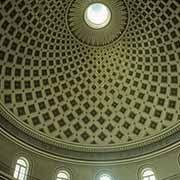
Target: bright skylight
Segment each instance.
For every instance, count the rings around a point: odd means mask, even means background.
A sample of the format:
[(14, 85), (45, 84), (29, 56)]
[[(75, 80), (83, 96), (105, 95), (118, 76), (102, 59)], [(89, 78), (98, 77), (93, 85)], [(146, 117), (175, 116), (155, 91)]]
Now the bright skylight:
[(92, 4), (86, 9), (84, 17), (87, 24), (91, 27), (95, 29), (99, 29), (105, 27), (110, 21), (111, 17), (111, 13), (108, 7), (101, 3), (94, 3)]

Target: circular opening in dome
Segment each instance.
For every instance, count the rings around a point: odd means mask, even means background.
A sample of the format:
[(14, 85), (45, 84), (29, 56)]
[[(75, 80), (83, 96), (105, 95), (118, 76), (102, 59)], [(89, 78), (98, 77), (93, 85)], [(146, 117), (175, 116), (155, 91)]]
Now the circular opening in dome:
[(94, 3), (90, 5), (89, 5), (86, 10), (84, 16), (85, 22), (91, 27), (95, 29), (99, 29), (104, 27), (107, 26), (110, 21), (111, 17), (111, 13), (108, 7), (105, 5), (101, 3)]
[(112, 180), (111, 176), (107, 174), (102, 174), (99, 179), (100, 180)]

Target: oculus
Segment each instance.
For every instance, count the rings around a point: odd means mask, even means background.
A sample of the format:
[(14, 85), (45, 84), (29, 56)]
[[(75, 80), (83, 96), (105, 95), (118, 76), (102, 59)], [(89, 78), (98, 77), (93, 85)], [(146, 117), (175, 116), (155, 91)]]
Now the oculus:
[(101, 3), (94, 3), (90, 5), (89, 5), (87, 9), (85, 11), (84, 16), (85, 22), (88, 23), (86, 24), (92, 28), (97, 29), (98, 29), (106, 27), (109, 23), (111, 19), (111, 13), (108, 7), (105, 5)]
[(105, 0), (107, 1), (101, 0), (97, 2), (94, 0), (88, 1), (76, 0), (72, 0), (67, 9), (66, 14), (66, 21), (68, 29), (72, 36), (73, 36), (80, 42), (89, 46), (99, 47), (107, 45), (112, 43), (120, 39), (126, 31), (129, 23), (129, 10), (127, 4), (125, 0)]

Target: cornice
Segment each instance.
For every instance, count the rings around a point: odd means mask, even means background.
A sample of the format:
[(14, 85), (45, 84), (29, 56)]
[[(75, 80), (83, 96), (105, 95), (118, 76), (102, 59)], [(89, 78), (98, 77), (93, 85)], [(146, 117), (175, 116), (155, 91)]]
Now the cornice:
[(1, 104), (0, 107), (0, 116), (1, 122), (0, 126), (7, 132), (12, 136), (18, 139), (28, 145), (34, 148), (47, 153), (64, 158), (72, 159), (76, 161), (80, 160), (85, 161), (91, 162), (108, 161), (120, 161), (128, 159), (136, 158), (138, 157), (147, 155), (151, 153), (159, 151), (167, 147), (179, 142), (180, 138), (179, 127), (178, 123), (177, 126), (170, 129), (164, 132), (157, 136), (151, 138), (146, 141), (142, 142), (138, 142), (137, 144), (131, 144), (124, 146), (100, 147), (96, 148), (92, 147), (76, 146), (75, 145), (62, 143), (61, 141), (58, 142), (34, 131), (21, 123), (19, 123), (17, 118), (11, 113)]
[(67, 158), (61, 156), (57, 156), (52, 154), (36, 148), (32, 146), (31, 146), (24, 142), (18, 139), (10, 134), (6, 131), (0, 127), (0, 134), (11, 142), (12, 142), (21, 147), (25, 150), (29, 151), (38, 155), (46, 158), (49, 159), (66, 163), (68, 163), (76, 165), (85, 165), (89, 166), (93, 165), (100, 166), (100, 168), (103, 164), (103, 166), (107, 166), (111, 165), (114, 166), (130, 163), (134, 163), (150, 159), (158, 157), (161, 155), (166, 154), (170, 152), (179, 148), (180, 146), (180, 141), (176, 142), (176, 143), (169, 146), (158, 151), (144, 155), (137, 157), (128, 159), (118, 160), (100, 161), (89, 161), (77, 159)]

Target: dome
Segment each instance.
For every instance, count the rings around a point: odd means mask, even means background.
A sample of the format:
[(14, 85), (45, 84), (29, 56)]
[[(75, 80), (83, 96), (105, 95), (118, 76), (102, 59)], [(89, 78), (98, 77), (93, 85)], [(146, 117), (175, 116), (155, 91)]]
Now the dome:
[(159, 150), (178, 141), (177, 134), (180, 128), (180, 60), (180, 4), (178, 0), (102, 0), (98, 1), (108, 7), (111, 17), (106, 25), (101, 28), (91, 28), (84, 19), (84, 13), (89, 6), (97, 1), (93, 0), (84, 1), (80, 0), (18, 0), (14, 1), (6, 0), (0, 6), (0, 101), (1, 127), (18, 139), (37, 148), (52, 154), (70, 158), (89, 160), (108, 160), (133, 158)]

